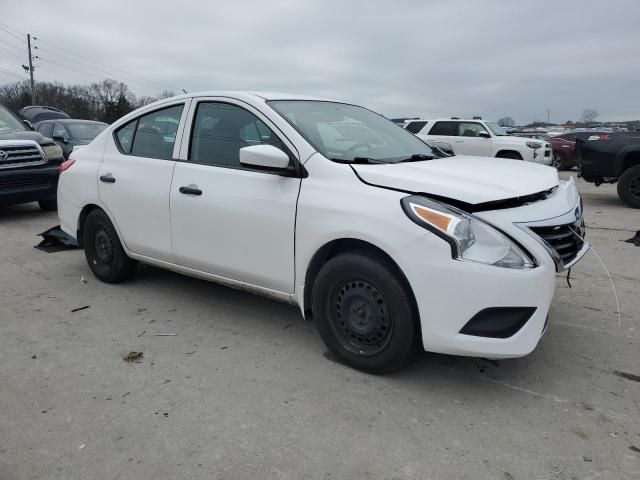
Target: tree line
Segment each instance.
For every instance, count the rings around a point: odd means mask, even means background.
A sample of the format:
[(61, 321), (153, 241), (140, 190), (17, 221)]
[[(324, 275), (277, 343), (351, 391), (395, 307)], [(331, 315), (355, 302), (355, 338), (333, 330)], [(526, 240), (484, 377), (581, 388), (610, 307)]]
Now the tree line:
[[(164, 91), (157, 96), (136, 96), (125, 83), (111, 79), (106, 79), (101, 82), (84, 85), (65, 85), (59, 82), (35, 82), (37, 104), (49, 106), (62, 110), (73, 118), (95, 120), (111, 123), (126, 114), (140, 107), (160, 99), (176, 95), (170, 91)], [(23, 81), (4, 85), (0, 87), (0, 103), (15, 112), (26, 106), (31, 105), (31, 92), (29, 82)]]

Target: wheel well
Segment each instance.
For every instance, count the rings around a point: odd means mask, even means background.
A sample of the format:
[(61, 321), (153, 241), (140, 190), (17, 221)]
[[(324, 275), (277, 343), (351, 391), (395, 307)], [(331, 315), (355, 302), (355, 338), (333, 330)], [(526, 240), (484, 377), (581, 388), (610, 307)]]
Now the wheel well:
[(634, 152), (630, 152), (626, 155), (624, 159), (623, 170), (625, 170), (632, 167), (632, 166), (639, 165), (640, 163), (640, 151), (636, 151)]
[[(312, 290), (315, 279), (321, 268), (328, 260), (340, 254), (347, 252), (363, 252), (384, 263), (397, 273), (412, 302), (412, 307), (417, 318), (419, 321), (419, 313), (416, 300), (409, 282), (400, 268), (394, 260), (383, 250), (376, 246), (368, 242), (357, 239), (345, 238), (331, 241), (319, 249), (314, 255), (307, 269), (305, 278), (304, 299), (304, 307), (305, 317), (308, 321), (313, 319), (313, 314), (311, 306)], [(420, 320), (417, 325), (420, 342), (421, 342), (421, 335)]]
[(512, 150), (500, 150), (496, 155), (497, 158), (510, 158), (509, 155), (515, 156), (517, 158), (521, 160), (522, 160), (522, 156), (518, 151)]
[(79, 247), (83, 247), (83, 239), (82, 237), (84, 228), (84, 224), (88, 215), (92, 211), (100, 208), (98, 205), (92, 204), (84, 206), (79, 216), (77, 234), (76, 236), (78, 245)]

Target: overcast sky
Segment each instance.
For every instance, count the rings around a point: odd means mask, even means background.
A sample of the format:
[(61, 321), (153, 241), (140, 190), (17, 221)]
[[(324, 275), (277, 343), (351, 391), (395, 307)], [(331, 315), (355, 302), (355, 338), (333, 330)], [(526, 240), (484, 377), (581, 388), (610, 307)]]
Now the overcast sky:
[[(545, 120), (549, 108), (552, 123), (578, 118), (587, 106), (600, 112), (600, 120), (640, 119), (640, 1), (492, 1), (458, 0), (426, 1), (271, 0), (267, 1), (111, 0), (107, 2), (0, 0), (0, 22), (16, 30), (0, 29), (0, 68), (23, 75), (20, 64), (27, 62), (15, 47), (21, 47), (19, 32), (30, 32), (38, 37), (36, 79), (85, 84), (107, 77), (125, 80), (136, 94), (154, 95), (163, 86), (190, 91), (205, 90), (264, 90), (321, 95), (360, 103), (388, 116), (431, 115), (481, 115), (494, 120), (509, 115), (521, 124), (536, 119)], [(5, 73), (0, 73), (0, 84), (14, 80)]]

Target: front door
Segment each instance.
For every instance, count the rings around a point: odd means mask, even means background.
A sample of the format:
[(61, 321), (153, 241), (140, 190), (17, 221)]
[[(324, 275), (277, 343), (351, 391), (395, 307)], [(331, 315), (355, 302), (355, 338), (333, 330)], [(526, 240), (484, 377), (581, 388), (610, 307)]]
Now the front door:
[(273, 145), (293, 156), (291, 151), (267, 124), (268, 120), (258, 112), (233, 102), (202, 101), (193, 107), (188, 158), (176, 164), (171, 189), (171, 224), (174, 260), (179, 265), (281, 292), (292, 293), (294, 286), (294, 242), (296, 206), (301, 179), (279, 175), (275, 172), (253, 169), (240, 165), (238, 152), (242, 147), (265, 143)]

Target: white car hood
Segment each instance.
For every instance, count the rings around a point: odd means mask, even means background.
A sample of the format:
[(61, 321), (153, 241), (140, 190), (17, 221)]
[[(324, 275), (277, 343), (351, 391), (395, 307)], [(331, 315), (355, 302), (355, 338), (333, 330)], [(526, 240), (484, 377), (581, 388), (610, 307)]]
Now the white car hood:
[(397, 189), (415, 193), (425, 193), (453, 199), (471, 204), (475, 204), (520, 197), (548, 190), (559, 185), (558, 173), (555, 168), (523, 161), (487, 157), (456, 156), (440, 159), (393, 164), (351, 165), (363, 182), (377, 186)]

